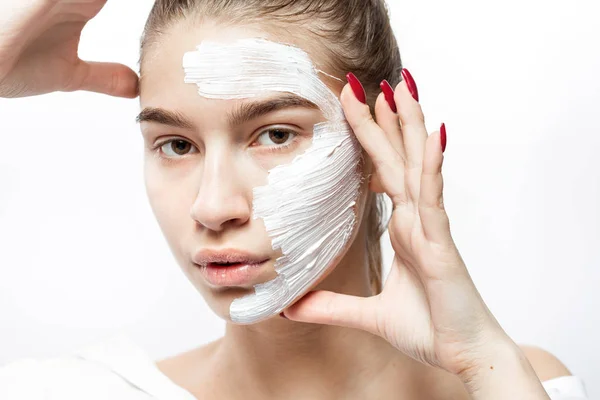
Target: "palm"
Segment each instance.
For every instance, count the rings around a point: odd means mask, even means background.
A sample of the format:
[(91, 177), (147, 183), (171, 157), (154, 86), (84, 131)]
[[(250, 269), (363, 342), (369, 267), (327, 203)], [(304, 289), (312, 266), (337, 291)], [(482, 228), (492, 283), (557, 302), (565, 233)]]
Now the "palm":
[[(40, 51), (27, 51), (19, 60), (13, 73), (8, 75), (7, 80), (26, 82), (26, 86), (23, 89), (22, 95), (46, 93), (61, 89), (68, 91), (81, 83), (73, 79), (81, 76), (77, 69), (80, 64), (77, 52), (82, 27), (82, 23), (69, 23), (55, 26), (40, 40), (32, 44), (32, 48), (44, 49)], [(50, 75), (53, 79), (49, 80)]]
[[(418, 276), (411, 267), (415, 261), (411, 256), (411, 247), (421, 245), (420, 228), (418, 223), (411, 223), (412, 218), (395, 209), (388, 227), (390, 238), (395, 254), (388, 277), (381, 292), (378, 297), (380, 312), (377, 316), (378, 321), (377, 325), (381, 335), (389, 341), (395, 347), (419, 361), (428, 363), (432, 360), (433, 330), (428, 301)], [(395, 315), (391, 320), (388, 315)]]
[[(380, 335), (401, 351), (419, 361), (431, 364), (434, 357), (432, 351), (434, 339), (432, 334), (433, 328), (428, 303), (417, 277), (408, 269), (403, 267), (396, 258), (392, 265), (389, 276), (381, 293), (378, 297), (381, 305), (377, 309), (381, 311), (377, 316)], [(394, 318), (384, 317), (390, 313), (394, 313)]]
[(430, 242), (425, 238), (418, 213), (408, 212), (398, 209), (393, 212), (388, 229), (395, 255), (388, 278), (381, 293), (378, 297), (380, 312), (377, 317), (382, 336), (398, 349), (419, 361), (434, 366), (446, 365), (446, 358), (452, 358), (454, 353), (461, 353), (456, 343), (463, 343), (467, 336), (474, 332), (459, 335), (457, 327), (475, 321), (466, 315), (464, 309), (458, 318), (452, 314), (444, 312), (444, 308), (455, 308), (447, 299), (456, 298), (438, 289), (449, 290), (448, 286), (435, 285), (436, 276), (430, 275), (432, 281), (422, 274), (425, 270), (434, 275), (436, 269), (443, 268), (447, 261), (459, 259), (458, 253), (449, 254)]
[(485, 305), (474, 285), (450, 234), (449, 222), (443, 206), (441, 165), (443, 159), (439, 133), (427, 135), (420, 108), (405, 88), (396, 92), (399, 115), (392, 113), (381, 95), (376, 106), (377, 123), (371, 119), (368, 107), (357, 102), (346, 86), (341, 96), (347, 118), (361, 144), (373, 161), (375, 172), (370, 189), (388, 194), (394, 207), (388, 229), (395, 254), (390, 273), (380, 294), (369, 298), (365, 298), (320, 291), (299, 301), (290, 314), (292, 319), (353, 327), (365, 330), (381, 336), (402, 352), (423, 363), (457, 373), (466, 368), (465, 356), (491, 338), (500, 338), (504, 333)]

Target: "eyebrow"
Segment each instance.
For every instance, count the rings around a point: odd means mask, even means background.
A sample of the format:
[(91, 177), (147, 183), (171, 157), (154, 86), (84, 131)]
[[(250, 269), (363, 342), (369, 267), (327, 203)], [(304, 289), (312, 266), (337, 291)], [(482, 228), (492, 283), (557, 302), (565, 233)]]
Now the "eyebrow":
[(149, 107), (145, 107), (136, 118), (136, 123), (147, 122), (151, 122), (183, 128), (190, 129), (194, 127), (193, 123), (186, 118), (181, 113), (159, 108)]
[[(273, 112), (289, 108), (300, 107), (310, 109), (320, 109), (316, 104), (300, 96), (290, 93), (286, 93), (278, 97), (259, 101), (242, 103), (236, 108), (228, 114), (227, 118), (230, 125), (239, 125)], [(136, 118), (136, 122), (153, 122), (170, 126), (188, 129), (194, 129), (194, 123), (179, 112), (153, 107), (146, 107)]]

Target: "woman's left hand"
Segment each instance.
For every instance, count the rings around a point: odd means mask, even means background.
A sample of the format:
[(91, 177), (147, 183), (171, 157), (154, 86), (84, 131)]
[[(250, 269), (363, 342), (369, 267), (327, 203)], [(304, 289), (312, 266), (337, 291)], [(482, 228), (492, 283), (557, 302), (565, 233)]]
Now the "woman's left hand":
[(514, 344), (488, 309), (473, 282), (451, 236), (448, 218), (443, 205), (442, 189), (443, 183), (441, 171), (445, 141), (445, 128), (428, 136), (424, 122), (424, 117), (420, 106), (411, 93), (405, 78), (394, 91), (389, 86), (388, 99), (395, 102), (397, 113), (392, 110), (383, 93), (378, 98), (375, 110), (377, 122), (373, 120), (369, 106), (363, 103), (364, 91), (356, 78), (349, 73), (348, 79), (351, 85), (346, 85), (341, 94), (341, 101), (348, 121), (373, 163), (374, 171), (370, 184), (371, 190), (386, 193), (392, 201), (393, 209), (388, 228), (395, 255), (390, 273), (380, 294), (365, 298), (324, 291), (312, 291), (286, 310), (284, 315), (290, 320), (343, 326), (362, 329), (382, 337), (402, 352), (421, 362), (447, 371), (465, 378), (486, 364), (485, 368), (490, 369), (491, 355), (513, 350)]

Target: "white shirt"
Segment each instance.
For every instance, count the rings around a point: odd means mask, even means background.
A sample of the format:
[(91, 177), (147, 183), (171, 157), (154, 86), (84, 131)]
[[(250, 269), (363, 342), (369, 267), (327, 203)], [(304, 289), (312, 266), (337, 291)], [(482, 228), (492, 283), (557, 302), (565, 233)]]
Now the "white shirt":
[[(0, 369), (0, 400), (151, 400), (197, 400), (192, 394), (176, 384), (160, 371), (147, 352), (137, 345), (125, 333), (118, 333), (108, 338), (97, 342), (66, 356), (44, 359), (26, 358), (11, 362)], [(542, 382), (552, 400), (578, 400), (587, 399), (586, 391), (582, 380), (574, 376), (565, 376)]]

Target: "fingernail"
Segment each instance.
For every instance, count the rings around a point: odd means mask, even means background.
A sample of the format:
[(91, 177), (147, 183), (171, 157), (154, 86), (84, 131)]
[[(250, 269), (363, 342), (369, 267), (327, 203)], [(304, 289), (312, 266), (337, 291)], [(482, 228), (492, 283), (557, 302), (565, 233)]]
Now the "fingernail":
[(286, 317), (282, 311), (279, 315), (283, 318), (288, 319), (290, 319)]
[(386, 100), (390, 107), (393, 112), (396, 113), (397, 109), (394, 97), (394, 91), (393, 89), (387, 80), (383, 80), (380, 85), (381, 88)]
[(444, 152), (446, 147), (446, 132), (445, 123), (442, 123), (440, 130), (440, 140), (441, 142), (442, 152)]
[(366, 104), (366, 96), (365, 91), (361, 83), (355, 75), (351, 72), (349, 72), (346, 76), (349, 83), (357, 99), (364, 104)]
[(404, 79), (409, 90), (413, 98), (418, 102), (419, 100), (418, 90), (415, 82), (412, 76), (408, 70), (404, 68), (401, 73), (403, 78)]

